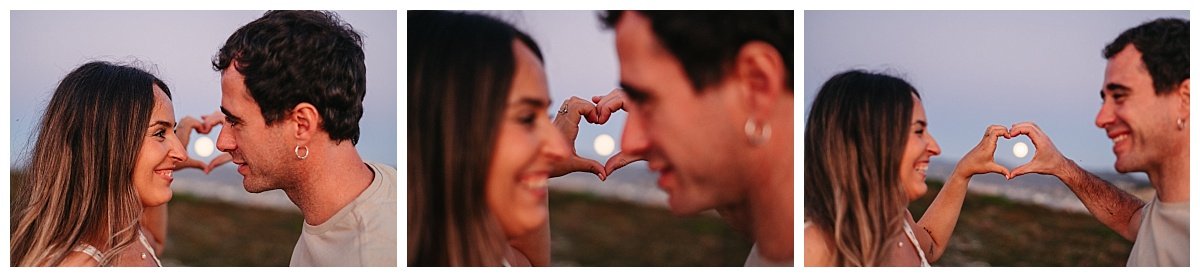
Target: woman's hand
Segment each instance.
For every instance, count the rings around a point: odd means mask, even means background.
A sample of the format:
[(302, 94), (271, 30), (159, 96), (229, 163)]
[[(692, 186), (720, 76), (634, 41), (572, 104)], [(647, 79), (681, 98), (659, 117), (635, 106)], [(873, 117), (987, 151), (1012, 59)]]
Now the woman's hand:
[[(628, 102), (628, 98), (622, 89), (618, 88), (613, 90), (609, 94), (602, 96), (596, 96), (592, 97), (592, 101), (596, 104), (594, 119), (594, 121), (588, 120), (596, 124), (604, 124), (611, 118), (611, 114), (617, 111), (624, 110)], [(644, 156), (630, 154), (623, 152), (618, 152), (608, 159), (605, 164), (604, 169), (607, 175), (611, 175), (612, 172), (633, 162), (645, 160)]]
[(607, 176), (603, 165), (596, 161), (584, 158), (578, 155), (575, 148), (575, 142), (578, 134), (580, 121), (586, 115), (589, 122), (595, 122), (595, 112), (596, 106), (589, 102), (577, 97), (572, 97), (566, 100), (558, 111), (553, 123), (558, 130), (562, 133), (572, 154), (561, 162), (555, 164), (551, 170), (550, 177), (557, 177), (574, 172), (589, 172), (595, 174), (600, 180), (605, 180)]
[(1008, 131), (1004, 126), (998, 125), (990, 125), (987, 129), (981, 141), (960, 160), (952, 174), (952, 177), (963, 178), (969, 178), (975, 174), (998, 173), (1007, 177), (1009, 173), (1008, 169), (998, 164), (994, 161), (994, 157), (998, 138), (1002, 137), (1011, 138)]

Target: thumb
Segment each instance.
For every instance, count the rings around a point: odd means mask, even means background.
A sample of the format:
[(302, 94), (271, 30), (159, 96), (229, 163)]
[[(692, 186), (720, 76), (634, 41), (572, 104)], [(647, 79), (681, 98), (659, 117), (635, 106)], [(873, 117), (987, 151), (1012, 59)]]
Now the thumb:
[(1031, 171), (1029, 168), (1028, 164), (1024, 165), (1019, 166), (1013, 170), (1009, 175), (1008, 173), (1008, 179), (1011, 179), (1010, 180), (1025, 174), (1031, 173)]
[(602, 181), (606, 180), (607, 174), (604, 167), (599, 162), (589, 159), (585, 159), (581, 157), (576, 158), (583, 162), (584, 166), (583, 170), (594, 174)]
[(994, 163), (990, 163), (987, 167), (987, 169), (991, 172), (998, 173), (1007, 177), (1010, 173), (1008, 169), (998, 164)]
[(635, 161), (644, 160), (643, 158), (623, 152), (620, 152), (612, 156), (605, 164), (606, 171), (610, 174), (616, 170), (625, 166)]

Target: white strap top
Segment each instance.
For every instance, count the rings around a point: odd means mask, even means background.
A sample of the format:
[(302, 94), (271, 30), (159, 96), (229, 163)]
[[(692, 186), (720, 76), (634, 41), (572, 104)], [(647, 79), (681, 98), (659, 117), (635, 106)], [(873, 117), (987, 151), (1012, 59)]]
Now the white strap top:
[[(144, 246), (149, 256), (152, 257), (155, 262), (155, 266), (162, 267), (161, 261), (157, 257), (153, 248), (149, 243), (147, 239), (140, 230), (138, 233), (140, 243)], [(145, 259), (145, 254), (143, 254), (142, 258)]]
[(74, 252), (81, 252), (88, 255), (94, 259), (98, 263), (100, 263), (102, 259), (101, 253), (94, 247), (86, 243), (78, 245), (71, 250)]
[(922, 248), (918, 242), (912, 229), (908, 222), (904, 220), (903, 224), (904, 230), (907, 237), (917, 251), (921, 261), (921, 267), (932, 267), (928, 261)]
[[(82, 252), (90, 256), (98, 263), (102, 263), (103, 254), (95, 247), (85, 243), (83, 243), (73, 248), (72, 251), (77, 252)], [(161, 262), (157, 257), (152, 247), (151, 247), (143, 233), (139, 231), (138, 234), (138, 239), (140, 243), (145, 249), (149, 253), (148, 256), (153, 258), (155, 265), (160, 267), (162, 266)], [(142, 258), (146, 259), (146, 254), (143, 254)]]

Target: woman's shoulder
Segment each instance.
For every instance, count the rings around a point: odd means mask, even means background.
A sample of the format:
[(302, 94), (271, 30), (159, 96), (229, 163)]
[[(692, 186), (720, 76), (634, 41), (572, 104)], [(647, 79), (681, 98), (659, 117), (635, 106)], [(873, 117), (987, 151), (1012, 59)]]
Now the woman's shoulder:
[(831, 242), (829, 235), (823, 230), (816, 225), (806, 222), (804, 229), (805, 251), (805, 266), (833, 266), (833, 254)]
[(88, 254), (80, 251), (71, 251), (58, 266), (67, 267), (95, 267), (100, 265), (98, 261)]

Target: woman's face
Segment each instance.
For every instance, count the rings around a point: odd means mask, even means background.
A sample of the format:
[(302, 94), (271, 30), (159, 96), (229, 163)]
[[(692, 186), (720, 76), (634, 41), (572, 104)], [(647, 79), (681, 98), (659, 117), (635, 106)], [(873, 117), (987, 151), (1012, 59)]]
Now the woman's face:
[(164, 92), (156, 84), (153, 88), (155, 102), (148, 126), (142, 139), (142, 145), (139, 151), (135, 165), (132, 180), (141, 202), (144, 207), (152, 207), (164, 204), (170, 200), (172, 196), (170, 185), (173, 180), (172, 174), (176, 164), (186, 159), (186, 151), (174, 131), (175, 124), (173, 108), (171, 102)]
[(505, 109), (501, 116), (498, 134), (489, 168), (488, 177), (485, 190), (488, 209), (501, 226), (507, 237), (520, 236), (536, 229), (548, 219), (546, 184), (551, 164), (568, 156), (566, 141), (549, 120), (547, 109), (550, 103), (544, 70), (534, 53), (521, 42), (514, 40), (514, 52), (516, 64), (516, 71)]
[(927, 169), (931, 157), (940, 154), (940, 147), (927, 129), (927, 121), (923, 105), (914, 93), (913, 97), (914, 105), (908, 135), (908, 141), (901, 162), (900, 175), (901, 183), (909, 201), (916, 200), (925, 194), (928, 188), (925, 182)]

